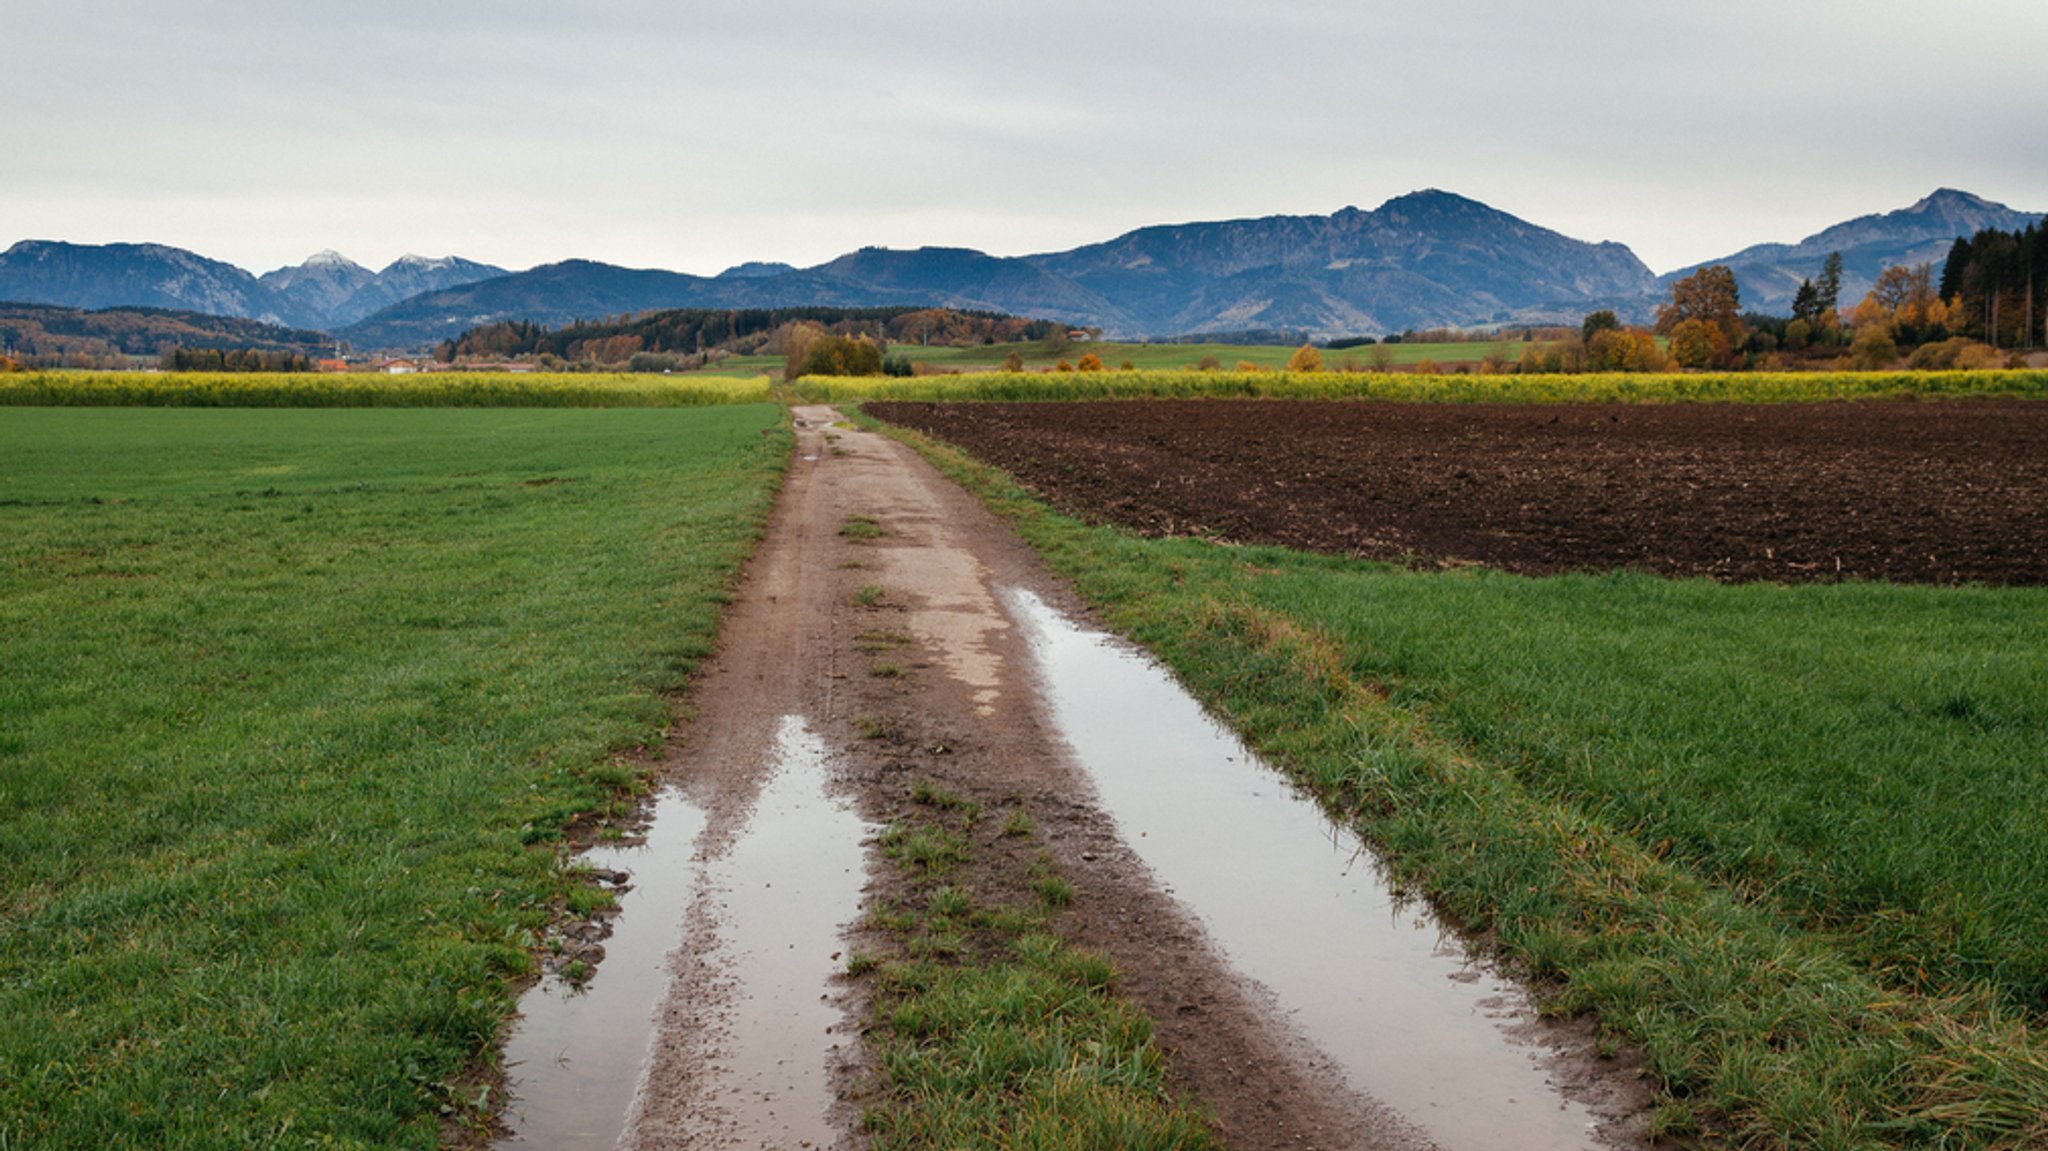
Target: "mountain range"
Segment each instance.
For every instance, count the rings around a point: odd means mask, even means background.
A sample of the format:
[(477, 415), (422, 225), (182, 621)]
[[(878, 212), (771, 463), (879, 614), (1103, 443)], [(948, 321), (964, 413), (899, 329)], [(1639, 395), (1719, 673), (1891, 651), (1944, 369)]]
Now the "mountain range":
[[(405, 257), (375, 274), (332, 251), (260, 276), (180, 249), (148, 244), (82, 245), (26, 240), (0, 254), (0, 299), (93, 308), (136, 305), (240, 316), (333, 332), (361, 348), (418, 348), (484, 323), (517, 318), (549, 324), (664, 308), (917, 305), (992, 310), (1099, 327), (1109, 336), (1137, 338), (1259, 329), (1337, 336), (1450, 326), (1578, 321), (1587, 311), (1611, 307), (1626, 318), (1646, 319), (1671, 282), (1702, 264), (1657, 277), (1623, 244), (1578, 241), (1454, 193), (1428, 189), (1390, 200), (1376, 209), (1148, 227), (1068, 251), (1005, 258), (963, 248), (862, 249), (809, 269), (754, 261), (709, 277), (572, 260), (514, 273), (468, 260)], [(1734, 269), (1746, 308), (1783, 313), (1800, 281), (1817, 275), (1828, 252), (1843, 252), (1845, 303), (1855, 301), (1887, 264), (1941, 261), (1954, 239), (1986, 227), (2021, 228), (2042, 218), (1953, 189), (1941, 189), (1906, 209), (1849, 220), (1795, 243), (1760, 244), (1716, 261)]]
[(331, 251), (320, 252), (302, 264), (256, 276), (236, 266), (160, 244), (81, 245), (54, 241), (25, 240), (0, 253), (0, 300), (88, 309), (147, 307), (244, 318), (295, 328), (334, 331), (405, 299), (462, 284), (509, 274), (506, 269), (452, 257), (433, 259), (408, 254), (375, 273)]

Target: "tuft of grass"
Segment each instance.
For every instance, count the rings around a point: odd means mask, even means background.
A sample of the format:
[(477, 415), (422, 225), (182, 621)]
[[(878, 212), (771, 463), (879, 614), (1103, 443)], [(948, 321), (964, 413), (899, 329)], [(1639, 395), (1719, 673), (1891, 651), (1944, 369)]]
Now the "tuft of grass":
[(855, 606), (866, 607), (873, 606), (884, 598), (886, 591), (881, 585), (869, 584), (861, 587), (854, 592), (850, 600)]
[(1001, 834), (1006, 837), (1018, 838), (1031, 836), (1036, 826), (1029, 813), (1020, 808), (1011, 812), (1004, 820), (1001, 826)]
[[(919, 898), (870, 910), (868, 924), (889, 934), (893, 955), (863, 953), (859, 976), (873, 980), (875, 992), (869, 1038), (876, 1055), (876, 1088), (860, 1122), (878, 1151), (950, 1151), (1034, 1147), (1053, 1151), (1124, 1147), (1204, 1151), (1217, 1145), (1204, 1115), (1176, 1104), (1164, 1086), (1164, 1059), (1151, 1038), (1151, 1022), (1114, 994), (1115, 969), (1104, 958), (1065, 945), (1038, 906), (981, 905), (958, 876), (976, 867), (970, 830), (977, 805), (928, 780), (915, 784), (908, 814), (882, 834), (883, 853), (901, 869)], [(928, 865), (935, 851), (952, 861), (944, 870)]]
[(895, 649), (911, 643), (913, 638), (904, 633), (884, 630), (872, 630), (858, 634), (855, 644), (857, 650), (864, 654), (877, 654)]
[(877, 662), (870, 667), (869, 672), (870, 676), (877, 678), (902, 678), (906, 673), (904, 667), (900, 664), (892, 662)]
[(857, 542), (871, 541), (883, 535), (884, 531), (874, 519), (864, 516), (854, 516), (847, 519), (839, 530), (841, 536)]
[(891, 825), (883, 834), (880, 841), (885, 857), (921, 875), (948, 875), (969, 858), (968, 841), (938, 825), (918, 822), (910, 825), (899, 823)]
[(852, 721), (856, 731), (862, 739), (894, 742), (901, 738), (900, 722), (892, 717), (867, 715), (856, 715)]
[(1052, 870), (1048, 859), (1042, 856), (1032, 869), (1030, 880), (1031, 889), (1049, 909), (1065, 908), (1073, 902), (1076, 892), (1072, 883)]
[[(617, 802), (640, 781), (631, 750), (656, 744), (675, 690), (716, 635), (717, 602), (761, 528), (790, 439), (767, 406), (664, 411), (0, 409), (0, 845), (0, 1142), (16, 1147), (437, 1146), (443, 1105), (466, 1115), (478, 1093), (449, 1086), (494, 1058), (498, 1032), (556, 917), (595, 910), (612, 899), (558, 864), (564, 824)], [(576, 481), (528, 487), (536, 475)]]

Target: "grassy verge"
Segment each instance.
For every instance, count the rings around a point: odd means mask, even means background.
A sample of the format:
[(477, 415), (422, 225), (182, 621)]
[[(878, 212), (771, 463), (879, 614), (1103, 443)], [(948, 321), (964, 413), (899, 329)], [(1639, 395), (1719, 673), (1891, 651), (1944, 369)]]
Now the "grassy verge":
[(761, 526), (789, 442), (773, 406), (676, 411), (0, 411), (0, 798), (0, 1147), (437, 1146), (444, 1116), (472, 1116), (492, 1101), (464, 1084), (464, 1068), (487, 1058), (545, 923), (590, 901), (552, 846), (567, 819), (603, 807), (637, 779), (627, 751), (659, 740), (672, 690), (709, 649), (727, 590)]
[(1423, 402), (1506, 403), (1718, 401), (1735, 402), (1792, 402), (1876, 397), (1977, 395), (2048, 396), (2048, 371), (1655, 374), (1505, 375), (1160, 371), (1005, 373), (897, 378), (806, 377), (795, 384), (796, 394), (814, 403), (864, 399), (926, 401), (963, 400), (1060, 400), (1210, 397), (1349, 398)]
[(2048, 1044), (2041, 1033), (2048, 831), (2034, 815), (2047, 804), (2048, 592), (1877, 586), (1725, 587), (1633, 576), (1536, 580), (1486, 573), (1423, 573), (1279, 551), (1136, 539), (1054, 514), (996, 473), (914, 435), (903, 435), (994, 506), (1117, 627), (1160, 654), (1194, 692), (1374, 839), (1405, 878), (1548, 985), (1554, 1011), (1597, 1010), (1603, 1025), (1639, 1044), (1666, 1091), (1655, 1124), (1663, 1132), (1704, 1129), (1748, 1146), (2016, 1148), (2048, 1144)]
[(0, 375), (0, 406), (305, 407), (678, 407), (761, 402), (770, 398), (766, 378), (674, 377), (640, 374), (438, 372), (395, 375), (367, 373), (228, 373), (64, 372)]
[(883, 853), (902, 873), (906, 895), (876, 904), (869, 922), (890, 943), (889, 955), (857, 950), (849, 961), (850, 974), (875, 981), (874, 1027), (868, 1036), (882, 1080), (880, 1100), (868, 1108), (863, 1123), (878, 1151), (1026, 1148), (1117, 1148), (1195, 1151), (1215, 1146), (1202, 1117), (1175, 1105), (1163, 1089), (1162, 1056), (1150, 1038), (1150, 1020), (1115, 996), (1109, 961), (1061, 942), (1054, 919), (1076, 893), (1041, 857), (1025, 878), (1025, 900), (992, 897), (987, 840), (1028, 840), (1034, 831), (1027, 813), (1013, 806), (998, 826), (987, 825), (980, 807), (933, 783), (919, 783), (882, 838)]

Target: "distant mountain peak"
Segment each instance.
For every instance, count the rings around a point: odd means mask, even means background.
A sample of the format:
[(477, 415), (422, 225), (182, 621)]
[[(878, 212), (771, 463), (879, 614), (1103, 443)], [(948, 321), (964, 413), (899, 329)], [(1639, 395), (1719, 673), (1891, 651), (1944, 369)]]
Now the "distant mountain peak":
[(794, 266), (786, 263), (761, 261), (748, 261), (728, 268), (718, 274), (717, 279), (768, 279), (798, 270)]
[(2009, 211), (2006, 205), (1997, 203), (1970, 192), (1948, 187), (1941, 187), (1915, 203), (1906, 211), (1913, 212), (1922, 212), (1945, 207), (1961, 207), (1995, 211)]
[[(1860, 298), (1886, 266), (1941, 263), (1954, 240), (1988, 227), (2014, 231), (2041, 220), (2041, 215), (2022, 212), (1971, 192), (1943, 186), (1906, 208), (1860, 216), (1828, 227), (1793, 244), (1763, 243), (1708, 263), (1726, 264), (1735, 273), (1744, 305), (1770, 311), (1788, 308), (1802, 282), (1817, 275), (1829, 253), (1839, 252), (1845, 261), (1841, 300), (1846, 304)], [(1705, 265), (1701, 263), (1664, 274), (1665, 284)]]
[(305, 259), (302, 266), (307, 267), (326, 267), (330, 266), (351, 268), (360, 267), (357, 263), (332, 248), (322, 250)]

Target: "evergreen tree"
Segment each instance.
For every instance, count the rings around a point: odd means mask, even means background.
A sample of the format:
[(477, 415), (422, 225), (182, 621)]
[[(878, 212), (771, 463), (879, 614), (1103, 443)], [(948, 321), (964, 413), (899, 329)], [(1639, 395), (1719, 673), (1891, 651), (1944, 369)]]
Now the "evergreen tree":
[(1820, 278), (1816, 285), (1820, 313), (1838, 309), (1843, 271), (1843, 260), (1840, 251), (1834, 251), (1829, 254), (1824, 263)]

